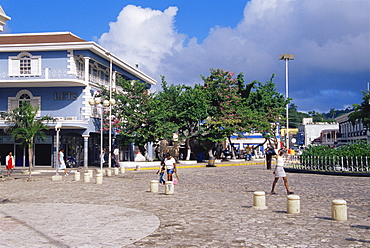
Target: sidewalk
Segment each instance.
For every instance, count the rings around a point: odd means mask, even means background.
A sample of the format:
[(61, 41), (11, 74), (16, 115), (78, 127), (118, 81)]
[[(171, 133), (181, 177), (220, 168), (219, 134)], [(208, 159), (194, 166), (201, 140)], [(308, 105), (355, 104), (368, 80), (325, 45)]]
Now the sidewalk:
[[(370, 243), (370, 195), (369, 178), (361, 177), (342, 177), (322, 175), (287, 173), (291, 190), (301, 197), (301, 213), (296, 215), (286, 214), (286, 196), (283, 184), (280, 180), (276, 189), (277, 195), (266, 195), (267, 209), (259, 210), (253, 208), (253, 191), (269, 192), (273, 178), (272, 171), (266, 170), (262, 160), (260, 164), (249, 164), (245, 166), (235, 166), (241, 163), (225, 163), (216, 167), (208, 167), (202, 163), (201, 167), (179, 166), (178, 170), (180, 181), (175, 187), (175, 195), (164, 195), (164, 186), (160, 186), (159, 193), (149, 193), (150, 180), (159, 179), (154, 170), (129, 170), (117, 176), (104, 177), (102, 185), (95, 184), (94, 178), (90, 183), (73, 181), (73, 175), (66, 176), (60, 181), (50, 181), (55, 171), (33, 175), (33, 181), (26, 182), (27, 175), (14, 173), (14, 180), (0, 180), (0, 247), (368, 247)], [(348, 209), (348, 221), (340, 222), (331, 220), (331, 203), (332, 199), (346, 199)]]

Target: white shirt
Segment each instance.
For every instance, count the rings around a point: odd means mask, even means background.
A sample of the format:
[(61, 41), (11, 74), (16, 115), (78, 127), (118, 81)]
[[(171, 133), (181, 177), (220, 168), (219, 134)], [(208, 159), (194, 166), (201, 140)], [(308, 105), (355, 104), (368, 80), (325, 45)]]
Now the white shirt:
[(172, 156), (169, 160), (167, 157), (164, 161), (165, 164), (167, 169), (174, 169), (174, 165), (176, 162), (176, 161)]

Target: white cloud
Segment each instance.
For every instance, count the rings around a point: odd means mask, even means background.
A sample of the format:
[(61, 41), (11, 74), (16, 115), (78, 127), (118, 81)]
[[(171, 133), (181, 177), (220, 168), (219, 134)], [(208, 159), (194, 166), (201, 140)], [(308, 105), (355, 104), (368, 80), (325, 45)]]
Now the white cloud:
[(155, 72), (166, 54), (171, 54), (181, 47), (181, 36), (174, 31), (174, 18), (178, 9), (175, 7), (170, 7), (163, 12), (157, 10), (153, 10), (149, 8), (143, 8), (132, 5), (127, 5), (120, 13), (116, 22), (110, 23), (110, 28), (109, 33), (104, 33), (99, 40), (99, 43), (117, 55), (130, 64), (136, 64), (143, 65), (146, 70), (153, 73)]
[[(185, 45), (186, 35), (178, 33), (174, 24), (177, 11), (177, 7), (170, 7), (164, 11), (145, 9), (131, 5), (125, 7), (119, 15), (116, 22), (110, 24), (110, 31), (101, 36), (99, 43), (133, 65), (135, 63), (140, 64), (140, 69), (158, 80), (160, 75), (164, 75), (169, 83), (180, 83), (193, 84), (201, 81), (199, 74), (207, 76), (210, 68), (220, 68), (238, 73), (243, 72), (247, 81), (257, 80), (267, 81), (273, 73), (279, 72), (274, 83), (279, 83), (280, 90), (284, 92), (282, 84), (285, 79), (284, 63), (278, 60), (278, 54), (289, 53), (295, 54), (296, 59), (290, 65), (290, 78), (292, 83), (289, 96), (293, 97), (297, 106), (303, 109), (311, 109), (337, 108), (361, 101), (361, 90), (369, 78), (369, 37), (370, 33), (369, 18), (370, 2), (361, 0), (252, 0), (246, 4), (243, 19), (234, 27), (222, 27), (216, 26), (211, 29), (207, 38), (200, 44), (194, 37)], [(322, 93), (339, 86), (343, 87), (336, 93), (345, 99), (333, 101), (338, 105), (329, 107), (327, 99), (333, 95)], [(304, 98), (317, 93), (316, 97)]]

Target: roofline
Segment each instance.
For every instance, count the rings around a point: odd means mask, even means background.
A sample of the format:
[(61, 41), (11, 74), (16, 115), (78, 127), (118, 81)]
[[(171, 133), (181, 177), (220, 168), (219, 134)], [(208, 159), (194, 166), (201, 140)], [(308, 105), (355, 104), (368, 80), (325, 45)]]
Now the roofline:
[(61, 32), (48, 32), (30, 33), (8, 33), (0, 34), (0, 36), (36, 36), (53, 35), (64, 35), (68, 34), (73, 36), (79, 39), (83, 40), (82, 38), (76, 35), (71, 32), (67, 31), (63, 31)]
[[(0, 44), (0, 52), (7, 52), (30, 51), (45, 51), (68, 50), (80, 50), (87, 49), (94, 52), (98, 54), (109, 61), (112, 55), (112, 62), (120, 67), (124, 69), (138, 78), (151, 85), (156, 85), (156, 80), (145, 74), (133, 66), (132, 66), (93, 41), (84, 41), (82, 42), (75, 42), (53, 43), (44, 43), (22, 44)], [(31, 33), (23, 34), (15, 34), (20, 36), (29, 35), (43, 35), (48, 34), (53, 35), (64, 34), (68, 34), (75, 35), (70, 32), (54, 32), (52, 33), (43, 33), (29, 34)], [(14, 34), (0, 34), (0, 36), (14, 36)], [(77, 36), (77, 38), (81, 38)]]

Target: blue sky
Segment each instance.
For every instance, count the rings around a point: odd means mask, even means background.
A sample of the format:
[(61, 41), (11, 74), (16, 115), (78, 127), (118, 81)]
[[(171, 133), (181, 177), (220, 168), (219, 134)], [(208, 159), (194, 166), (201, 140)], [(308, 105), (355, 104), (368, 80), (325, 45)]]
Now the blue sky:
[(290, 53), (295, 55), (295, 60), (289, 62), (289, 95), (301, 111), (329, 112), (330, 108), (343, 109), (361, 101), (361, 90), (366, 90), (370, 77), (370, 47), (369, 43), (370, 31), (370, 0), (234, 0), (230, 1), (218, 0), (187, 1), (155, 0), (52, 0), (0, 0), (0, 4), (8, 16), (13, 19), (6, 24), (5, 32), (16, 33), (69, 31), (86, 40), (97, 42), (131, 64), (138, 64), (140, 69), (160, 82), (160, 75), (165, 76), (168, 83), (192, 85), (201, 82), (200, 75), (208, 76), (210, 68), (218, 68), (244, 74), (246, 82), (257, 80), (264, 83), (276, 72), (275, 82), (279, 92), (285, 94), (285, 62), (277, 60), (280, 54)]

